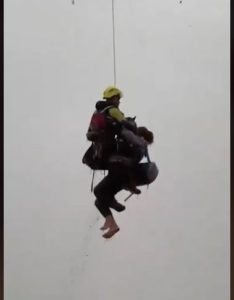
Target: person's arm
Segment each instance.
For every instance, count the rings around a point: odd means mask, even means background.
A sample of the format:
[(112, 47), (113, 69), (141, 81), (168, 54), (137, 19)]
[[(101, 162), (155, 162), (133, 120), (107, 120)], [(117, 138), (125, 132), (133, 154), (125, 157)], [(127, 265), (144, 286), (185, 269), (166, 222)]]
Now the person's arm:
[(125, 120), (125, 116), (124, 115), (118, 108), (114, 107), (109, 109), (109, 113), (110, 117), (111, 117), (115, 120), (119, 122), (121, 122)]
[(124, 115), (118, 108), (114, 107), (109, 109), (109, 115), (121, 125), (126, 128), (132, 131), (135, 131), (135, 127), (131, 122), (126, 119)]

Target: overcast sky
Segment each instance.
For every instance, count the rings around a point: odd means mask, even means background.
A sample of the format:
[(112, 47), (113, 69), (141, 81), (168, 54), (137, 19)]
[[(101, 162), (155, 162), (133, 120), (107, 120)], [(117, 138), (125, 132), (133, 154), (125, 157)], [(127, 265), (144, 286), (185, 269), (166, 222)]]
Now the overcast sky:
[[(101, 99), (103, 90), (113, 82), (111, 0), (75, 0), (75, 6), (68, 0), (6, 0), (5, 5), (5, 228), (5, 300), (164, 300), (229, 300), (229, 173), (230, 169), (229, 114), (229, 0), (143, 0), (115, 0), (117, 86), (125, 93), (120, 107), (127, 116), (137, 116), (138, 125), (145, 125), (155, 133), (155, 143), (150, 149), (151, 159), (156, 162), (160, 170), (159, 177), (148, 189), (144, 187), (141, 195), (132, 197), (127, 203), (127, 211), (115, 215), (121, 230), (109, 241), (104, 240), (99, 229), (103, 221), (94, 204), (95, 197), (90, 193), (91, 171), (80, 161), (89, 144), (84, 136), (96, 101)], [(95, 184), (104, 177), (101, 172), (95, 179)], [(121, 202), (127, 193), (117, 194)]]

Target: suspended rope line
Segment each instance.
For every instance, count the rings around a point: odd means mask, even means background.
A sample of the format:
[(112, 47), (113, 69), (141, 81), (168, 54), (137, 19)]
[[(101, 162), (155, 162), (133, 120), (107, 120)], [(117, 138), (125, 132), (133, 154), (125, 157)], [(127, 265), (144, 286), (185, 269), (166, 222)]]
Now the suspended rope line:
[(126, 201), (131, 197), (135, 194), (134, 193), (130, 193), (128, 197), (123, 200)]
[(112, 0), (112, 21), (113, 37), (113, 63), (114, 79), (114, 87), (116, 84), (116, 49), (115, 32), (115, 13), (114, 0)]

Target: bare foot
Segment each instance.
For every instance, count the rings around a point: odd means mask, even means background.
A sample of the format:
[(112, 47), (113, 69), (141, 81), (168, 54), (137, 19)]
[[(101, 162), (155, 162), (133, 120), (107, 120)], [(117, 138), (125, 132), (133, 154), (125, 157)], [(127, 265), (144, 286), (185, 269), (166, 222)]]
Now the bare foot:
[(99, 229), (104, 230), (105, 230), (109, 228), (114, 228), (118, 227), (115, 221), (113, 216), (111, 215), (110, 215), (105, 218), (105, 222), (103, 226)]
[(113, 219), (112, 215), (111, 217), (107, 217), (104, 224), (100, 229), (103, 230), (105, 230), (112, 227), (116, 225), (114, 220)]
[(109, 228), (110, 227), (106, 224), (105, 224), (99, 229), (101, 230), (105, 230)]
[(110, 228), (109, 231), (107, 231), (104, 235), (103, 233), (103, 237), (107, 239), (110, 238), (120, 230), (119, 227), (113, 227), (115, 228)]

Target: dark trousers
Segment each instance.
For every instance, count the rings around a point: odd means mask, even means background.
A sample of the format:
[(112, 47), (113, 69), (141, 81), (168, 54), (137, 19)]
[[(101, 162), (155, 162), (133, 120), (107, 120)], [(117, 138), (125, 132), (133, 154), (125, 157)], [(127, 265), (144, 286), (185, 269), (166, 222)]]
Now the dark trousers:
[(125, 177), (125, 172), (121, 172), (121, 176), (119, 170), (118, 173), (111, 171), (110, 170), (108, 174), (94, 189), (94, 193), (96, 197), (95, 205), (102, 215), (105, 217), (112, 215), (110, 208), (111, 207), (113, 202), (116, 201), (115, 196), (117, 193), (123, 189), (123, 185), (126, 180)]
[(137, 165), (132, 168), (127, 168), (123, 166), (116, 166), (111, 169), (108, 174), (94, 189), (94, 193), (96, 197), (95, 205), (102, 215), (106, 217), (112, 214), (110, 209), (112, 206), (113, 201), (115, 201), (115, 195), (125, 187), (129, 184), (131, 176), (136, 186), (140, 186), (147, 185), (151, 183), (157, 178), (158, 174), (158, 169), (155, 163), (151, 162), (152, 163), (141, 163)]

